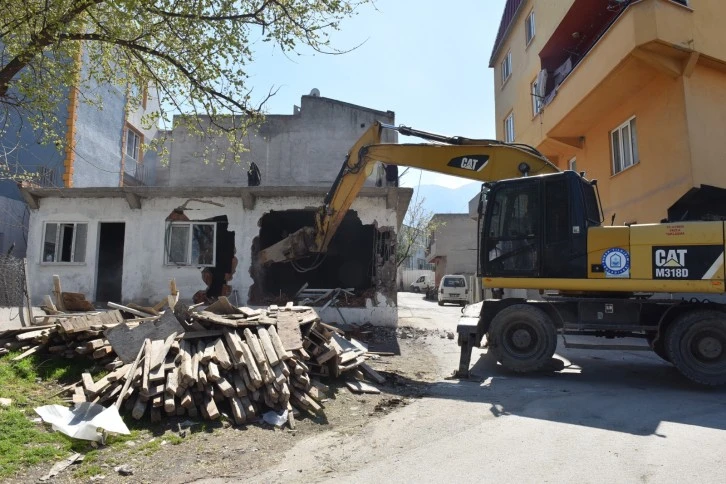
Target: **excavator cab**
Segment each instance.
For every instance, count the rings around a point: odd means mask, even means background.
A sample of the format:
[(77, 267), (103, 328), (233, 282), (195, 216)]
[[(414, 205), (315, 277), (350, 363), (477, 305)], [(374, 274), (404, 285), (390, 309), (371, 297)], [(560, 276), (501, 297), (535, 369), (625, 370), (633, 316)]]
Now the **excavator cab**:
[(589, 227), (599, 226), (602, 222), (601, 210), (594, 182), (589, 181), (572, 170), (534, 177), (525, 177), (487, 183), (486, 207), (484, 211), (479, 251), (479, 266), (481, 275), (488, 277), (587, 278), (587, 232)]

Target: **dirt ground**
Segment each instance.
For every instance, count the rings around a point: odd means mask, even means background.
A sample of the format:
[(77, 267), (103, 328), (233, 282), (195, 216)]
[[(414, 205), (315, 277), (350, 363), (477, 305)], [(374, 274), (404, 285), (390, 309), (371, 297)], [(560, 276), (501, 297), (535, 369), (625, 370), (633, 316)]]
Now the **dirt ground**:
[[(383, 348), (393, 348), (398, 355), (369, 360), (369, 364), (387, 379), (385, 385), (377, 385), (382, 393), (357, 395), (348, 390), (343, 380), (322, 381), (330, 386), (331, 391), (328, 400), (324, 402), (325, 417), (298, 416), (296, 430), (275, 428), (260, 422), (237, 428), (225, 419), (210, 424), (198, 422), (190, 427), (187, 418), (169, 419), (158, 425), (145, 422), (136, 423), (127, 421), (132, 429), (140, 429), (133, 437), (99, 449), (86, 457), (85, 463), (73, 465), (48, 482), (192, 482), (214, 477), (240, 476), (248, 468), (256, 474), (271, 466), (279, 464), (279, 457), (301, 440), (321, 432), (334, 431), (340, 435), (355, 435), (368, 423), (407, 405), (412, 401), (423, 396), (429, 384), (442, 376), (432, 349), (432, 344), (440, 345), (445, 342), (456, 348), (456, 341), (447, 339), (448, 331), (416, 329), (404, 327), (396, 329), (377, 328), (368, 334), (368, 342)], [(35, 467), (7, 482), (36, 482), (49, 471), (54, 462), (48, 462)], [(122, 477), (114, 468), (125, 464), (134, 474)]]

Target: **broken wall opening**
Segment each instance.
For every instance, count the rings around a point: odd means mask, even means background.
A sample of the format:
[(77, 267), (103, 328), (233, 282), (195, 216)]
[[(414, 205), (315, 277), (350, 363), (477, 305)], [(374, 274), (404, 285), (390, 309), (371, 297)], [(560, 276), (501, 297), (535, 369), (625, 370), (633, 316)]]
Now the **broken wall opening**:
[(249, 295), (250, 304), (284, 303), (293, 299), (299, 290), (306, 284), (308, 289), (352, 289), (354, 295), (342, 294), (339, 298), (337, 306), (364, 307), (366, 298), (373, 298), (376, 291), (389, 286), (387, 278), (393, 279), (391, 286), (395, 289), (395, 270), (393, 277), (382, 268), (392, 255), (395, 261), (395, 237), (389, 229), (380, 230), (375, 224), (363, 225), (356, 211), (349, 210), (333, 238), (326, 253), (301, 259), (292, 263), (274, 263), (263, 267), (258, 261), (259, 251), (276, 243), (303, 227), (315, 225), (315, 210), (286, 210), (265, 213), (259, 221), (260, 232), (253, 242), (250, 274), (253, 280)]

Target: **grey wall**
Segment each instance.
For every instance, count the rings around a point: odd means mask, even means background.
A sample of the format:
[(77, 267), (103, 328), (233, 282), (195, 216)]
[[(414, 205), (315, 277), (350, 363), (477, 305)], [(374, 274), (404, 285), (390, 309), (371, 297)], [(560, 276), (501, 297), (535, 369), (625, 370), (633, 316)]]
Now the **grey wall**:
[(476, 266), (477, 222), (471, 218), (469, 214), (437, 214), (432, 218), (435, 223), (441, 224), (434, 232), (434, 241), (429, 257), (436, 255), (445, 257), (445, 267), (442, 271), (446, 274), (477, 274)]
[[(395, 123), (395, 115), (392, 111), (384, 112), (321, 97), (303, 96), (300, 109), (291, 115), (268, 115), (259, 129), (251, 130), (244, 142), (249, 151), (243, 154), (240, 165), (224, 159), (228, 146), (227, 139), (206, 140), (192, 135), (183, 127), (175, 122), (168, 174), (169, 185), (174, 186), (221, 186), (226, 185), (247, 186), (247, 170), (250, 162), (255, 162), (261, 170), (263, 186), (329, 186), (335, 178), (349, 148), (375, 120), (391, 124)], [(384, 142), (397, 142), (397, 133), (384, 131)], [(167, 177), (166, 173), (158, 177), (159, 183)], [(205, 156), (204, 150), (212, 147), (212, 152)], [(206, 158), (212, 160), (208, 165), (202, 162)]]
[(100, 98), (103, 104), (103, 110), (82, 101), (84, 96), (80, 96), (77, 109), (75, 158), (73, 168), (73, 187), (119, 186), (120, 180), (122, 136), (125, 122), (125, 94), (118, 87), (106, 84), (100, 85), (94, 82), (89, 91), (83, 94), (90, 98)]
[(0, 196), (0, 254), (6, 254), (12, 246), (12, 255), (23, 258), (26, 254), (27, 238), (27, 231), (30, 215), (27, 205), (23, 202), (11, 198)]

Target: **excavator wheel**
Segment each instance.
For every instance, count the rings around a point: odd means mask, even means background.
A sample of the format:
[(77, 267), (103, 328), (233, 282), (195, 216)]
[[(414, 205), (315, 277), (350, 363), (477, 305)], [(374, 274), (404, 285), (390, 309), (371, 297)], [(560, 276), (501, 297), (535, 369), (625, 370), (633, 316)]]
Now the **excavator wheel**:
[(726, 314), (718, 311), (710, 310), (697, 310), (683, 315), (676, 319), (669, 328), (666, 337), (666, 350), (671, 361), (682, 374), (694, 382), (705, 385), (714, 386), (726, 384)]
[(489, 330), (489, 343), (490, 349), (502, 365), (509, 370), (516, 372), (529, 372), (541, 369), (550, 362), (557, 346), (557, 338), (556, 329), (550, 317), (543, 311), (537, 307), (525, 304), (517, 304), (508, 307), (499, 312), (492, 321)]
[(666, 362), (671, 363), (670, 357), (668, 355), (666, 351), (664, 339), (663, 337), (659, 337), (655, 336), (649, 336), (646, 338), (649, 345), (655, 354), (661, 358)]

